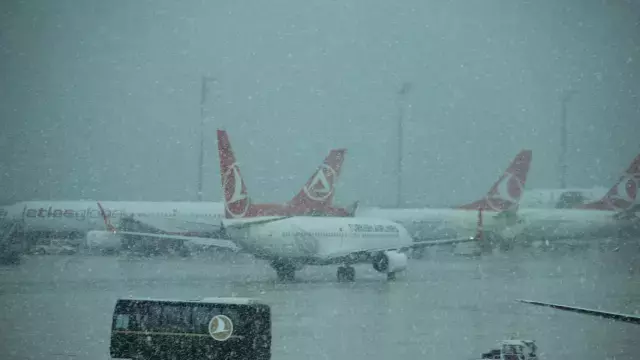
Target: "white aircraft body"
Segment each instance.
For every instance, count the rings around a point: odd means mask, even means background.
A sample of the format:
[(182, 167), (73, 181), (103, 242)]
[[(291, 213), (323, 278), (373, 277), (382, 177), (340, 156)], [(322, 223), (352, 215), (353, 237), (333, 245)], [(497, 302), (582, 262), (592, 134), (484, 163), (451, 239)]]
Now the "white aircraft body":
[[(261, 216), (261, 206), (252, 203), (228, 139), (219, 133), (218, 140), (220, 159), (222, 187), (225, 199), (225, 218), (221, 223), (224, 237), (244, 251), (253, 255), (257, 258), (269, 261), (281, 280), (289, 280), (294, 278), (295, 271), (307, 265), (319, 265), (344, 264), (338, 268), (337, 275), (339, 281), (353, 281), (355, 277), (355, 269), (350, 265), (360, 263), (370, 263), (377, 271), (387, 274), (388, 279), (394, 279), (396, 273), (405, 270), (407, 266), (407, 250), (419, 247), (475, 241), (473, 238), (454, 239), (416, 242), (401, 224), (385, 219), (357, 217), (327, 217), (286, 215), (288, 216)], [(149, 235), (137, 233), (132, 235), (144, 236)], [(117, 231), (108, 235), (117, 236)]]
[(640, 234), (640, 218), (636, 215), (640, 207), (640, 196), (638, 196), (640, 180), (640, 154), (634, 160), (629, 167), (616, 183), (600, 200), (585, 204), (569, 209), (522, 209), (518, 211), (517, 218), (518, 235), (515, 237), (525, 240), (549, 240), (618, 237), (626, 235)]
[(393, 221), (377, 218), (353, 217), (349, 218), (329, 217), (302, 217), (272, 218), (259, 217), (224, 221), (227, 233), (234, 243), (257, 258), (269, 261), (281, 280), (292, 280), (295, 272), (308, 265), (322, 265), (343, 264), (338, 268), (337, 275), (338, 281), (353, 281), (355, 277), (355, 269), (350, 265), (362, 263), (370, 263), (376, 271), (386, 274), (388, 279), (395, 279), (395, 274), (407, 269), (407, 250), (430, 246), (476, 241), (472, 238), (425, 241), (415, 241), (403, 226)]
[(525, 191), (520, 202), (520, 209), (526, 209), (530, 208), (539, 209), (548, 209), (569, 208), (595, 201), (603, 197), (606, 193), (608, 189), (604, 187), (595, 187), (593, 188), (578, 188), (556, 189), (529, 189)]
[[(96, 201), (25, 201), (3, 208), (5, 217), (13, 219), (23, 219), (28, 231), (47, 232), (85, 233), (92, 230), (104, 230), (104, 220)], [(123, 217), (132, 215), (139, 218), (157, 218), (169, 221), (174, 218), (178, 218), (186, 220), (190, 218), (196, 219), (201, 217), (221, 219), (224, 214), (224, 205), (219, 202), (138, 202), (104, 201), (102, 204), (106, 214), (111, 219), (118, 220)]]
[[(23, 220), (25, 231), (32, 234), (56, 234), (76, 241), (80, 244), (107, 249), (114, 249), (120, 247), (120, 242), (110, 238), (104, 238), (99, 235), (105, 228), (104, 218), (96, 201), (28, 201), (19, 203), (3, 208), (3, 213), (6, 218)], [(200, 233), (206, 236), (219, 231), (219, 226), (208, 226), (198, 220), (205, 219), (220, 221), (224, 213), (223, 203), (207, 202), (118, 202), (106, 201), (102, 203), (106, 215), (110, 218), (116, 220), (121, 220), (127, 217), (138, 219), (144, 219), (144, 222), (167, 234), (180, 234), (196, 236)]]
[[(171, 235), (173, 239), (182, 240), (198, 237), (219, 238), (220, 222), (224, 217), (225, 207), (224, 202), (131, 202), (109, 201), (100, 202), (92, 201), (27, 201), (0, 208), (0, 220), (4, 218), (19, 219), (24, 221), (25, 230), (30, 233), (53, 233), (85, 243), (91, 248), (98, 248), (102, 250), (115, 250), (121, 246), (120, 238), (108, 235), (115, 230), (111, 222), (121, 223), (126, 220), (127, 226), (119, 234), (140, 233)], [(255, 206), (258, 214), (267, 213), (274, 215), (281, 215), (315, 213), (325, 213), (346, 216), (350, 213), (350, 209), (334, 208), (332, 204), (335, 183), (338, 179), (344, 159), (346, 149), (333, 149), (298, 193), (286, 204), (260, 204)], [(217, 136), (226, 138), (226, 133), (220, 131)], [(197, 239), (193, 241), (203, 243)]]
[(594, 210), (564, 209), (521, 209), (518, 213), (518, 230), (512, 232), (518, 240), (537, 241), (571, 239), (598, 238), (619, 237), (623, 231), (633, 225), (633, 220), (615, 218), (614, 213)]
[[(477, 224), (477, 211), (450, 209), (423, 208), (411, 209), (393, 209), (369, 207), (371, 208), (358, 208), (355, 215), (358, 217), (381, 218), (388, 219), (401, 224), (406, 228), (414, 239), (422, 240), (450, 238), (470, 236), (475, 235)], [(501, 230), (496, 219), (487, 215), (484, 230), (488, 232)]]
[(356, 211), (356, 216), (361, 216), (383, 218), (401, 223), (412, 235), (415, 239), (422, 240), (463, 237), (467, 237), (475, 234), (477, 225), (477, 210), (485, 210), (484, 231), (500, 237), (504, 236), (504, 232), (511, 231), (511, 222), (515, 220), (515, 214), (524, 189), (532, 155), (531, 150), (522, 150), (514, 159), (508, 168), (490, 189), (484, 198), (469, 204), (453, 208), (429, 208), (407, 209), (375, 208), (361, 208)]

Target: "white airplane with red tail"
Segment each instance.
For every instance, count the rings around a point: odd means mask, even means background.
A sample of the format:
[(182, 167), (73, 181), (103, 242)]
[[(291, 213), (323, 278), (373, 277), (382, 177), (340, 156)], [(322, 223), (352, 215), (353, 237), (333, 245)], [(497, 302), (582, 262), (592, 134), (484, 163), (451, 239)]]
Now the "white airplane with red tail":
[(221, 181), (226, 205), (226, 219), (222, 222), (225, 232), (234, 243), (257, 258), (269, 261), (281, 280), (292, 280), (296, 271), (308, 265), (343, 265), (338, 268), (337, 277), (339, 281), (353, 281), (355, 277), (355, 270), (351, 265), (361, 263), (370, 263), (376, 271), (386, 274), (388, 279), (394, 279), (396, 273), (405, 270), (407, 263), (406, 251), (414, 248), (474, 241), (474, 237), (416, 242), (402, 225), (387, 219), (372, 217), (332, 217), (296, 216), (292, 214), (285, 216), (274, 216), (270, 211), (263, 211), (261, 207), (253, 204), (249, 195), (238, 164), (225, 138), (219, 136)]
[[(26, 232), (40, 236), (51, 235), (79, 239), (79, 243), (86, 243), (89, 247), (102, 250), (115, 250), (121, 246), (120, 236), (114, 235), (115, 226), (111, 225), (112, 220), (120, 229), (119, 235), (129, 232), (171, 235), (178, 241), (196, 237), (219, 238), (220, 222), (225, 216), (226, 207), (224, 202), (136, 202), (104, 201), (99, 203), (95, 201), (28, 201), (0, 208), (0, 218), (23, 219)], [(346, 149), (333, 149), (307, 182), (292, 200), (284, 204), (255, 204), (252, 208), (256, 215), (261, 214), (283, 215), (302, 214), (348, 216), (353, 214), (354, 209), (336, 208), (332, 206), (334, 188), (342, 167)], [(225, 132), (218, 132), (219, 140), (229, 143)], [(105, 220), (108, 226), (105, 232)]]
[(503, 232), (510, 230), (515, 221), (515, 215), (525, 187), (527, 176), (532, 158), (532, 150), (523, 150), (518, 153), (502, 176), (496, 181), (483, 198), (468, 204), (452, 208), (407, 208), (403, 209), (381, 208), (364, 208), (356, 210), (356, 216), (378, 217), (392, 220), (405, 226), (416, 240), (426, 240), (434, 238), (458, 238), (472, 235), (476, 230), (476, 218), (478, 210), (483, 210), (485, 214), (484, 223), (484, 232), (494, 235), (504, 236)]
[[(420, 247), (475, 241), (473, 237), (455, 239), (415, 242), (403, 226), (392, 221), (378, 218), (296, 215), (295, 206), (272, 207), (253, 203), (249, 195), (239, 166), (224, 133), (219, 131), (220, 174), (225, 206), (225, 219), (220, 223), (225, 238), (244, 251), (256, 257), (270, 262), (280, 280), (292, 280), (296, 271), (308, 265), (343, 265), (338, 268), (337, 275), (339, 281), (353, 281), (355, 277), (355, 270), (351, 265), (361, 263), (371, 264), (376, 271), (386, 274), (388, 279), (394, 279), (397, 273), (407, 269), (407, 250)], [(309, 184), (313, 185), (317, 182), (314, 177)], [(149, 234), (134, 233), (133, 235), (144, 236)]]
[(640, 197), (638, 193), (640, 181), (640, 155), (638, 155), (610, 190), (599, 200), (569, 209), (521, 209), (518, 213), (518, 219), (521, 235), (526, 240), (552, 240), (618, 237), (622, 235), (639, 233), (640, 218), (636, 215), (640, 208)]

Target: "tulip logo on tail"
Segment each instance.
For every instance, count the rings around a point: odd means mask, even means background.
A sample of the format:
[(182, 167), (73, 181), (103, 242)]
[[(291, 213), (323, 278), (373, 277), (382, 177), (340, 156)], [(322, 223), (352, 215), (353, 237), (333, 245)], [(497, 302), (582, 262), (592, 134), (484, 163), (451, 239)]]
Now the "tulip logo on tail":
[(212, 338), (217, 341), (226, 341), (232, 336), (233, 332), (233, 323), (230, 318), (224, 315), (217, 315), (212, 318), (209, 324), (209, 333)]
[(306, 195), (311, 199), (317, 201), (322, 201), (328, 198), (334, 191), (333, 186), (334, 179), (336, 178), (336, 171), (331, 167), (325, 164), (323, 164), (318, 170), (316, 174), (308, 185), (303, 188)]
[(524, 186), (520, 180), (515, 174), (507, 173), (499, 182), (492, 193), (487, 196), (487, 203), (491, 209), (498, 212), (507, 210), (518, 204), (522, 195)]
[(237, 218), (243, 217), (246, 213), (250, 204), (250, 200), (249, 198), (237, 164), (233, 163), (229, 168), (224, 175), (224, 180), (223, 189), (225, 197), (225, 207), (227, 211), (232, 217)]
[(640, 184), (640, 174), (626, 174), (621, 179), (618, 184), (611, 193), (607, 199), (611, 206), (613, 208), (618, 211), (624, 211), (639, 203), (638, 192)]

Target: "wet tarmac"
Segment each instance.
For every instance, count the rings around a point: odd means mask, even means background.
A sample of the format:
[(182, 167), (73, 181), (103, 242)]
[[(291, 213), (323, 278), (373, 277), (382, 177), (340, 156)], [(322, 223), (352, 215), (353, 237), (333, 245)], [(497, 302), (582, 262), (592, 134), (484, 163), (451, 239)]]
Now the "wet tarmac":
[(393, 283), (367, 265), (357, 266), (357, 280), (349, 284), (335, 282), (335, 267), (309, 267), (297, 273), (298, 280), (292, 283), (278, 283), (272, 270), (266, 263), (248, 258), (144, 259), (90, 256), (29, 256), (21, 266), (0, 268), (0, 346), (3, 359), (108, 359), (111, 313), (117, 297), (140, 296), (189, 299), (210, 296), (245, 296), (261, 298), (273, 307), (273, 359), (350, 359), (474, 359), (494, 346), (497, 341), (511, 337), (533, 339), (538, 343), (541, 359), (640, 359), (640, 326), (515, 303), (518, 298), (542, 300), (628, 313), (640, 310), (640, 252), (636, 242), (614, 251), (593, 246), (581, 249), (534, 252), (530, 249), (477, 257), (465, 257), (432, 251), (422, 260), (410, 260), (408, 270)]

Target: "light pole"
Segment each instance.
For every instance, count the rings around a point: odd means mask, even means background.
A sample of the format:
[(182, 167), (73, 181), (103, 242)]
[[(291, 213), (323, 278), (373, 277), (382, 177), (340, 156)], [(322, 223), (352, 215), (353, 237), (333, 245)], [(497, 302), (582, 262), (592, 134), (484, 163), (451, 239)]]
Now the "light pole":
[(402, 204), (402, 188), (403, 156), (404, 133), (403, 129), (403, 125), (405, 113), (404, 108), (404, 101), (407, 95), (411, 90), (412, 84), (408, 82), (405, 82), (397, 93), (398, 119), (397, 130), (398, 142), (397, 157), (398, 155), (397, 164), (397, 182), (396, 207), (400, 208)]
[(562, 189), (566, 189), (566, 184), (567, 164), (566, 160), (567, 148), (567, 106), (572, 97), (578, 92), (572, 89), (568, 89), (563, 91), (561, 95), (561, 136), (560, 141), (561, 149), (559, 162), (560, 168), (560, 185)]
[(203, 174), (204, 152), (204, 133), (205, 111), (205, 105), (208, 92), (208, 84), (215, 81), (215, 79), (211, 77), (207, 76), (202, 76), (201, 90), (200, 113), (201, 122), (200, 127), (200, 143), (199, 156), (198, 179), (198, 186), (197, 195), (198, 201), (202, 201), (203, 191), (202, 193), (203, 181)]

